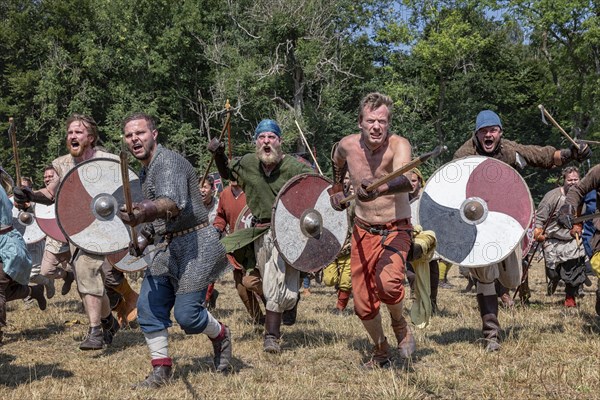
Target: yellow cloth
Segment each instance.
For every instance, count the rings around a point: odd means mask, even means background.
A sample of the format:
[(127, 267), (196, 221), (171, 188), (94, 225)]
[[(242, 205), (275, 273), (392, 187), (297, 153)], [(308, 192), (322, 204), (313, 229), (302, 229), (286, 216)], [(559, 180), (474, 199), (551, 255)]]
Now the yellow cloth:
[(323, 269), (323, 282), (326, 286), (335, 287), (340, 290), (349, 292), (352, 288), (351, 280), (350, 259), (350, 253), (340, 256), (326, 267)]
[(447, 275), (452, 265), (452, 264), (445, 262), (447, 261), (439, 260), (439, 277), (440, 281), (443, 280), (447, 279)]
[(411, 263), (415, 272), (415, 299), (410, 311), (411, 320), (414, 325), (419, 328), (425, 328), (428, 324), (432, 314), (430, 274), (429, 263), (434, 254), (436, 243), (435, 231), (423, 231), (419, 225), (416, 225), (414, 232), (414, 245), (418, 245), (422, 248), (423, 252), (422, 256), (418, 259), (413, 259)]
[(600, 278), (600, 252), (596, 252), (592, 257), (590, 261), (591, 265), (592, 268), (598, 278)]

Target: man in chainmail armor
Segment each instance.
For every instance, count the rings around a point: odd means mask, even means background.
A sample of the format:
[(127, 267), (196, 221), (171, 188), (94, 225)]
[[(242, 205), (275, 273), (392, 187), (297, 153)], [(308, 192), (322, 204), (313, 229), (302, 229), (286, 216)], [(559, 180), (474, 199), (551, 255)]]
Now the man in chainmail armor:
[(198, 178), (191, 164), (183, 157), (157, 143), (158, 132), (153, 119), (148, 114), (136, 113), (126, 118), (122, 124), (125, 139), (129, 150), (143, 165), (140, 176), (144, 198), (142, 202), (133, 204), (133, 213), (127, 213), (123, 205), (119, 214), (124, 223), (133, 226), (145, 223), (138, 238), (138, 245), (131, 244), (130, 251), (138, 256), (142, 253), (149, 240), (155, 239), (158, 249), (143, 279), (138, 304), (138, 320), (151, 354), (153, 370), (147, 378), (135, 386), (155, 388), (165, 385), (172, 376), (172, 361), (168, 353), (168, 328), (172, 325), (170, 314), (173, 308), (175, 319), (187, 334), (205, 333), (213, 343), (215, 368), (219, 372), (229, 371), (232, 348), (229, 328), (215, 319), (203, 306), (207, 286), (227, 271), (228, 264), (223, 246), (219, 241), (219, 233), (208, 221), (207, 211), (202, 202), (198, 186)]

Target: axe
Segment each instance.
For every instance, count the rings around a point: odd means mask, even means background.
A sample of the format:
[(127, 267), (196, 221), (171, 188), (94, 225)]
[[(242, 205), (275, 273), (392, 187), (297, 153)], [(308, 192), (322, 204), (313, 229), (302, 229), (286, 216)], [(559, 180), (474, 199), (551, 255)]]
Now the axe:
[[(224, 133), (230, 130), (230, 124), (232, 112), (230, 112), (230, 104), (228, 98), (225, 107), (225, 111), (227, 114), (226, 120), (219, 137), (219, 143), (223, 140)], [(216, 155), (212, 154), (208, 165), (204, 173), (200, 182), (200, 187), (202, 187), (208, 175), (214, 161), (215, 156)]]
[(566, 131), (562, 128), (552, 116), (544, 107), (541, 103), (538, 106), (542, 113), (542, 120), (546, 125), (547, 123), (544, 117), (547, 117), (552, 123), (570, 142), (578, 148), (576, 149), (580, 149), (580, 145), (573, 139), (568, 135)]
[[(444, 145), (438, 145), (433, 151), (424, 154), (414, 159), (405, 165), (390, 173), (378, 179), (366, 188), (366, 192), (370, 192), (376, 189), (380, 186), (405, 173), (417, 167), (427, 161), (429, 158), (436, 157), (447, 151), (447, 147)], [(345, 204), (354, 199), (357, 195), (353, 194), (345, 198), (340, 201), (341, 204)]]

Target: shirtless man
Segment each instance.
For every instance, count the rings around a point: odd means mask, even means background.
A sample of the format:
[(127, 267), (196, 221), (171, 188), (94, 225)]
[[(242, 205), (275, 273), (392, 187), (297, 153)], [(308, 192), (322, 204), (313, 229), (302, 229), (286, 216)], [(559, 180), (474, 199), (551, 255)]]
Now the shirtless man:
[(370, 93), (361, 101), (358, 122), (360, 133), (345, 136), (333, 151), (334, 185), (331, 190), (331, 204), (334, 209), (341, 210), (348, 205), (340, 203), (345, 196), (343, 192), (343, 179), (347, 168), (357, 197), (351, 248), (351, 269), (355, 311), (375, 344), (372, 359), (364, 365), (368, 369), (391, 366), (390, 348), (384, 334), (379, 309), (381, 303), (385, 303), (389, 311), (400, 354), (404, 358), (409, 358), (415, 350), (415, 341), (403, 315), (404, 283), (406, 268), (405, 262), (411, 245), (411, 211), (407, 194), (413, 189), (408, 176), (400, 176), (372, 191), (365, 190), (371, 183), (411, 161), (411, 147), (407, 139), (388, 132), (391, 116), (392, 101), (389, 97), (378, 93)]

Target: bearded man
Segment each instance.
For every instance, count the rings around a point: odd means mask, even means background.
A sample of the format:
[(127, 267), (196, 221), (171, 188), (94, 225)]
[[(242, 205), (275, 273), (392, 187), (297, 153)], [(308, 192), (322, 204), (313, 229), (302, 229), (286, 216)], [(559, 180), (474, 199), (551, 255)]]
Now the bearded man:
[(569, 230), (561, 226), (557, 221), (560, 209), (564, 204), (570, 188), (579, 183), (580, 177), (578, 167), (568, 166), (562, 172), (564, 182), (563, 185), (548, 192), (539, 203), (536, 213), (534, 236), (535, 240), (543, 243), (543, 250), (546, 266), (546, 274), (549, 280), (548, 287), (548, 294), (553, 294), (560, 280), (565, 282), (565, 307), (576, 307), (575, 296), (579, 287), (586, 281), (585, 266), (585, 250), (580, 241), (571, 236)]
[[(71, 245), (72, 262), (78, 290), (83, 301), (85, 310), (89, 319), (89, 328), (88, 333), (80, 345), (80, 350), (99, 350), (112, 342), (113, 337), (119, 329), (119, 324), (112, 314), (106, 288), (109, 287), (123, 296), (124, 303), (127, 307), (128, 320), (134, 320), (137, 314), (135, 307), (138, 295), (132, 290), (122, 272), (110, 268), (105, 276), (102, 266), (105, 260), (105, 256), (90, 253)], [(110, 158), (118, 160), (118, 156), (99, 150), (96, 146), (98, 138), (98, 130), (97, 125), (93, 118), (79, 114), (73, 114), (66, 121), (67, 134), (66, 139), (66, 144), (69, 154), (59, 157), (52, 162), (52, 167), (62, 182), (66, 174), (82, 162), (95, 158)], [(15, 204), (20, 207), (29, 202), (37, 202), (48, 205), (54, 203), (55, 198), (53, 193), (47, 190), (33, 191), (25, 187), (14, 189)]]
[(172, 360), (168, 352), (168, 328), (172, 326), (171, 311), (180, 326), (186, 334), (206, 334), (212, 342), (214, 354), (213, 361), (217, 372), (229, 371), (232, 352), (230, 329), (215, 319), (203, 306), (207, 285), (221, 276), (229, 266), (217, 230), (208, 222), (208, 213), (201, 199), (197, 176), (191, 164), (179, 154), (165, 148), (157, 142), (158, 133), (153, 118), (143, 113), (135, 113), (123, 120), (123, 133), (130, 152), (144, 165), (139, 175), (145, 200), (133, 204), (133, 213), (120, 212), (119, 217), (131, 227), (145, 222), (139, 248), (131, 247), (136, 255), (140, 255), (147, 242), (144, 238), (156, 237), (161, 250), (156, 251), (143, 279), (138, 304), (139, 315), (138, 320), (151, 354), (152, 373), (135, 387), (157, 388), (168, 383), (172, 375)]
[[(282, 142), (280, 126), (273, 120), (265, 119), (256, 126), (254, 138), (256, 145), (256, 151), (245, 155), (230, 165), (224, 151), (223, 143), (214, 138), (209, 145), (209, 150), (215, 154), (215, 161), (222, 178), (236, 180), (246, 194), (247, 203), (254, 217), (252, 228), (239, 230), (223, 239), (228, 252), (233, 252), (253, 243), (257, 269), (262, 277), (262, 291), (266, 299), (266, 306), (264, 348), (265, 352), (280, 353), (280, 330), (283, 312), (288, 311), (295, 312), (299, 294), (300, 272), (284, 262), (275, 245), (273, 235), (270, 229), (272, 207), (279, 192), (287, 181), (300, 174), (313, 172), (312, 168), (293, 157), (284, 155), (281, 149)], [(286, 324), (295, 323), (295, 315), (292, 316)], [(261, 288), (253, 288), (259, 293)]]

